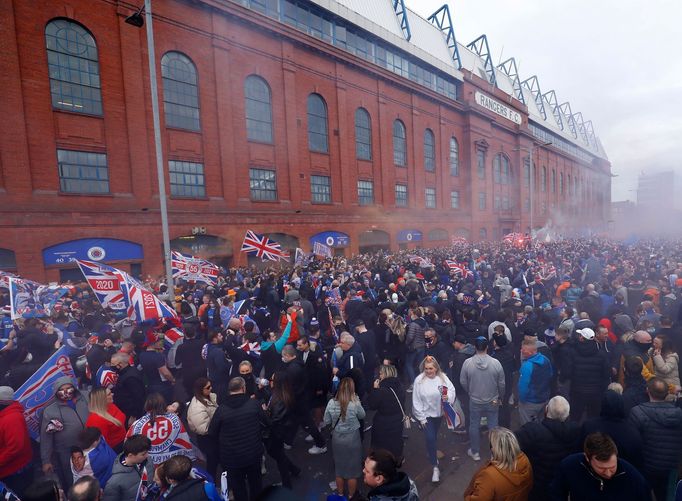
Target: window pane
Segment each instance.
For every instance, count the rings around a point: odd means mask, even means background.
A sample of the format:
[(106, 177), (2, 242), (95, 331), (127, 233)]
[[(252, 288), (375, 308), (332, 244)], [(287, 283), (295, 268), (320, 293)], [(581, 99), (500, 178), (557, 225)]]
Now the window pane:
[(406, 166), (407, 162), (407, 152), (406, 133), (404, 124), (399, 120), (395, 120), (393, 126), (393, 138), (394, 160), (394, 164), (397, 166)]
[(396, 206), (401, 207), (406, 207), (408, 204), (407, 189), (407, 185), (396, 184), (395, 189), (395, 202)]
[(458, 176), (458, 142), (453, 136), (450, 140), (450, 150), (449, 157), (450, 175), (453, 176)]
[(357, 185), (358, 187), (358, 201), (359, 205), (371, 205), (374, 203), (373, 190), (373, 181), (367, 181), (359, 180)]
[(266, 143), (273, 143), (273, 137), (271, 95), (269, 87), (265, 81), (260, 77), (252, 75), (245, 79), (245, 109), (247, 133), (248, 140)]
[(197, 131), (200, 130), (197, 75), (195, 67), (191, 60), (183, 54), (178, 52), (168, 52), (162, 58), (161, 63), (164, 97), (165, 122), (167, 126)]
[(426, 129), (424, 133), (424, 160), (425, 170), (430, 171), (435, 171), (435, 140), (433, 132), (429, 129)]
[(484, 192), (479, 192), (479, 210), (485, 210), (486, 208), (486, 193)]
[(109, 193), (108, 171), (105, 154), (75, 151), (69, 150), (57, 150), (58, 162), (58, 170), (60, 181), (60, 191), (68, 193)]
[(372, 156), (371, 131), (371, 122), (369, 114), (364, 108), (357, 108), (355, 115), (356, 154), (357, 158), (363, 160), (371, 160)]
[(277, 199), (276, 174), (274, 170), (254, 168), (250, 168), (250, 196), (252, 200), (259, 201), (273, 201)]
[(479, 179), (485, 179), (485, 151), (481, 150), (477, 150), (477, 174)]
[(426, 188), (425, 191), (425, 207), (428, 208), (436, 208), (436, 192), (435, 188)]
[(327, 176), (311, 175), (311, 202), (313, 203), (326, 204), (331, 203), (331, 196), (330, 177)]
[(451, 191), (451, 208), (455, 209), (459, 208), (459, 192), (457, 191)]
[(199, 163), (180, 161), (169, 161), (170, 189), (171, 195), (175, 197), (198, 198), (202, 198), (206, 197), (204, 170), (203, 164)]
[(326, 104), (321, 96), (317, 94), (309, 94), (307, 102), (308, 134), (309, 144), (309, 149), (312, 151), (328, 153), (327, 112)]

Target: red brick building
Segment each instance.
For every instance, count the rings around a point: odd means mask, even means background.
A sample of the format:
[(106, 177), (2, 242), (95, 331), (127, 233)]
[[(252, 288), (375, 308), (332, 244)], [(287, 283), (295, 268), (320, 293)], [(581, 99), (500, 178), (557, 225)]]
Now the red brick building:
[[(328, 242), (345, 255), (368, 249), (444, 245), (452, 236), (496, 240), (508, 231), (528, 231), (531, 221), (537, 229), (551, 222), (562, 231), (605, 228), (610, 200), (610, 164), (590, 125), (566, 103), (559, 105), (553, 91), (542, 94), (536, 77), (520, 82), (513, 61), (492, 68), (484, 37), (470, 49), (455, 41), (449, 21), (430, 22), (388, 0), (154, 0), (154, 28), (170, 231), (173, 246), (224, 263), (246, 262), (237, 256), (246, 228), (269, 235), (286, 246), (310, 249), (314, 239)], [(137, 273), (160, 273), (163, 259), (145, 31), (124, 22), (139, 6), (117, 0), (18, 0), (0, 3), (0, 55), (4, 110), (0, 149), (1, 267), (40, 281), (71, 277), (70, 258), (79, 256), (111, 262)], [(532, 149), (534, 170), (532, 182), (528, 157)]]

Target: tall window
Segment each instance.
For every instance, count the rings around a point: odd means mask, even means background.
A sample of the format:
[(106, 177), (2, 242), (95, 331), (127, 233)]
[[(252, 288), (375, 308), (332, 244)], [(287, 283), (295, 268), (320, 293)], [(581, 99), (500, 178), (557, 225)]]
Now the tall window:
[(487, 238), (487, 229), (485, 228), (480, 228), (479, 231), (479, 239), (482, 240), (486, 240)]
[(500, 153), (501, 154), (496, 155), (493, 162), (493, 172), (494, 182), (500, 184), (510, 184), (510, 166), (508, 158), (504, 155)]
[(556, 182), (556, 169), (552, 169), (551, 178), (551, 189), (552, 193), (556, 193), (556, 187), (557, 189)]
[(395, 120), (393, 124), (393, 143), (394, 165), (403, 167), (407, 165), (407, 149), (406, 132), (404, 124), (399, 120)]
[(486, 208), (486, 193), (484, 192), (479, 192), (479, 201), (478, 199), (479, 210), (485, 210)]
[(357, 184), (358, 194), (358, 201), (359, 205), (374, 205), (373, 185), (372, 181), (363, 180), (359, 180)]
[(571, 175), (569, 174), (567, 174), (567, 191), (569, 195), (572, 195), (573, 193), (572, 188), (573, 188), (572, 184)]
[(435, 188), (425, 188), (425, 207), (435, 209), (436, 207), (436, 192)]
[(63, 19), (56, 19), (47, 24), (45, 32), (51, 95), (53, 108), (77, 112), (98, 115), (102, 115), (102, 105), (100, 89), (100, 80), (97, 49), (95, 41), (91, 34), (77, 23)]
[(192, 198), (202, 198), (206, 196), (205, 185), (204, 168), (203, 164), (199, 163), (180, 161), (169, 161), (170, 190), (172, 196)]
[(266, 81), (261, 77), (254, 75), (249, 75), (245, 81), (245, 110), (247, 134), (248, 141), (255, 141), (265, 143), (273, 143), (273, 125), (271, 95), (270, 89)]
[(251, 200), (258, 201), (273, 201), (277, 200), (276, 172), (273, 170), (257, 168), (249, 168), (250, 178), (250, 194)]
[(407, 186), (400, 184), (395, 184), (395, 205), (398, 207), (407, 207), (408, 203)]
[(66, 193), (81, 193), (100, 194), (109, 192), (108, 168), (106, 154), (67, 150), (57, 150), (59, 176), (60, 180), (60, 191)]
[(450, 176), (458, 176), (459, 172), (459, 165), (458, 167), (459, 159), (459, 152), (458, 143), (455, 137), (451, 137), (450, 142), (449, 152), (449, 156)]
[(546, 166), (542, 166), (541, 177), (541, 191), (546, 193), (547, 189), (547, 170)]
[(356, 155), (357, 159), (364, 160), (372, 160), (371, 126), (371, 119), (369, 114), (365, 108), (358, 108), (355, 113), (355, 127)]
[(486, 154), (484, 150), (478, 148), (477, 153), (477, 174), (479, 179), (485, 179), (485, 158)]
[(312, 203), (323, 204), (327, 204), (331, 203), (331, 193), (330, 178), (329, 176), (311, 175), (311, 199)]
[(457, 191), (452, 191), (451, 190), (450, 195), (451, 208), (456, 209), (460, 208), (459, 207), (459, 192)]
[(435, 147), (435, 138), (433, 132), (427, 128), (424, 132), (423, 146), (424, 148), (424, 162), (425, 170), (430, 171), (434, 171), (435, 169), (436, 158)]
[(564, 175), (562, 171), (559, 176), (559, 191), (562, 196), (564, 193)]
[(530, 187), (531, 171), (530, 159), (525, 157), (524, 162), (524, 183), (526, 187)]
[(318, 94), (313, 93), (308, 96), (307, 103), (308, 134), (309, 144), (309, 150), (317, 152), (328, 153), (328, 137), (327, 108), (324, 99)]
[(200, 130), (199, 100), (196, 68), (190, 59), (184, 54), (177, 52), (167, 52), (161, 60), (164, 100), (165, 120), (167, 126), (196, 131)]

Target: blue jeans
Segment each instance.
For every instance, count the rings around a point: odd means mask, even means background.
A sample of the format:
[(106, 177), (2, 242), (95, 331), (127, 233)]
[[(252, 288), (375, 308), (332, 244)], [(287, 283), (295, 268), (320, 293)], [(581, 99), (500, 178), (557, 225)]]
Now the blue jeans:
[(469, 430), (470, 448), (473, 453), (480, 453), (480, 429), (481, 418), (485, 416), (487, 419), (488, 430), (498, 426), (498, 414), (499, 406), (492, 403), (483, 404), (470, 401), (469, 416)]
[(437, 437), (440, 426), (441, 425), (442, 417), (428, 417), (426, 425), (424, 428), (424, 436), (425, 434), (427, 452), (430, 462), (434, 467), (438, 465), (437, 452)]
[(416, 369), (417, 365), (421, 363), (424, 358), (425, 354), (425, 349), (422, 349), (411, 352), (409, 350), (406, 354), (406, 361), (405, 365), (408, 381), (408, 385), (412, 385), (417, 375), (417, 371)]

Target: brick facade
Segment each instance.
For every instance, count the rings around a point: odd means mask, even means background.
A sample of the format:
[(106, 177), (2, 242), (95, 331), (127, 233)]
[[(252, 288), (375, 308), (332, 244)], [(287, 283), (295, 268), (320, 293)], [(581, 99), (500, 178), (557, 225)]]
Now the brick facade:
[[(405, 229), (421, 229), (425, 246), (445, 244), (429, 240), (428, 233), (436, 228), (477, 241), (484, 227), (487, 239), (499, 239), (505, 231), (528, 231), (529, 213), (524, 206), (530, 192), (523, 179), (523, 159), (532, 141), (526, 106), (466, 71), (455, 101), (230, 1), (200, 0), (156, 1), (154, 23), (157, 65), (166, 51), (179, 51), (193, 60), (198, 76), (201, 132), (164, 127), (163, 90), (159, 89), (164, 160), (196, 161), (204, 165), (206, 197), (202, 199), (168, 198), (171, 239), (190, 234), (195, 226), (231, 242), (235, 260), (246, 228), (263, 233), (283, 233), (297, 237), (302, 248), (309, 249), (309, 238), (320, 231), (338, 231), (351, 235), (347, 254), (359, 251), (360, 235), (368, 229), (388, 232), (391, 248), (398, 248), (397, 233)], [(0, 204), (3, 247), (16, 253), (16, 272), (35, 280), (58, 280), (59, 268), (43, 266), (42, 249), (79, 238), (118, 238), (142, 244), (144, 251), (143, 273), (162, 271), (161, 236), (145, 31), (124, 23), (134, 6), (111, 0), (17, 0), (0, 4), (0, 76), (5, 110), (0, 145)], [(542, 227), (552, 216), (562, 229), (605, 227), (610, 199), (610, 164), (597, 156), (590, 164), (550, 146), (536, 149), (535, 227)], [(77, 21), (92, 34), (97, 44), (103, 116), (90, 116), (52, 108), (45, 41), (45, 25), (56, 17)], [(109, 195), (61, 194), (57, 165), (57, 148), (106, 153), (109, 173)], [(248, 142), (245, 128), (244, 78), (254, 74), (266, 80), (271, 90), (274, 144)], [(306, 99), (313, 91), (325, 99), (328, 112), (329, 154), (313, 153), (308, 148)], [(277, 202), (251, 202), (249, 187), (249, 166), (275, 169), (277, 177)], [(360, 105), (371, 114), (372, 161), (356, 160), (354, 115)], [(485, 110), (473, 101), (477, 89), (523, 114), (521, 126)], [(407, 168), (393, 166), (393, 120), (400, 119), (407, 129)], [(310, 175), (319, 174), (331, 177), (332, 204), (311, 204)], [(494, 183), (492, 165), (498, 152), (508, 156), (512, 173), (510, 185)], [(436, 170), (428, 173), (424, 168), (423, 134), (427, 127), (435, 134)], [(580, 194), (551, 189), (551, 171), (580, 179)], [(373, 180), (375, 205), (358, 206), (357, 180)], [(449, 141), (454, 136), (459, 143), (459, 176), (449, 176)], [(408, 207), (395, 207), (395, 183), (407, 184)], [(486, 177), (479, 180), (476, 171), (476, 148), (486, 150)], [(436, 188), (436, 209), (425, 209), (425, 188)], [(494, 209), (494, 195), (510, 199), (509, 210)], [(459, 191), (459, 209), (450, 209), (450, 191)], [(541, 167), (547, 167), (547, 190), (541, 190)], [(479, 210), (478, 193), (486, 192), (486, 210)]]

